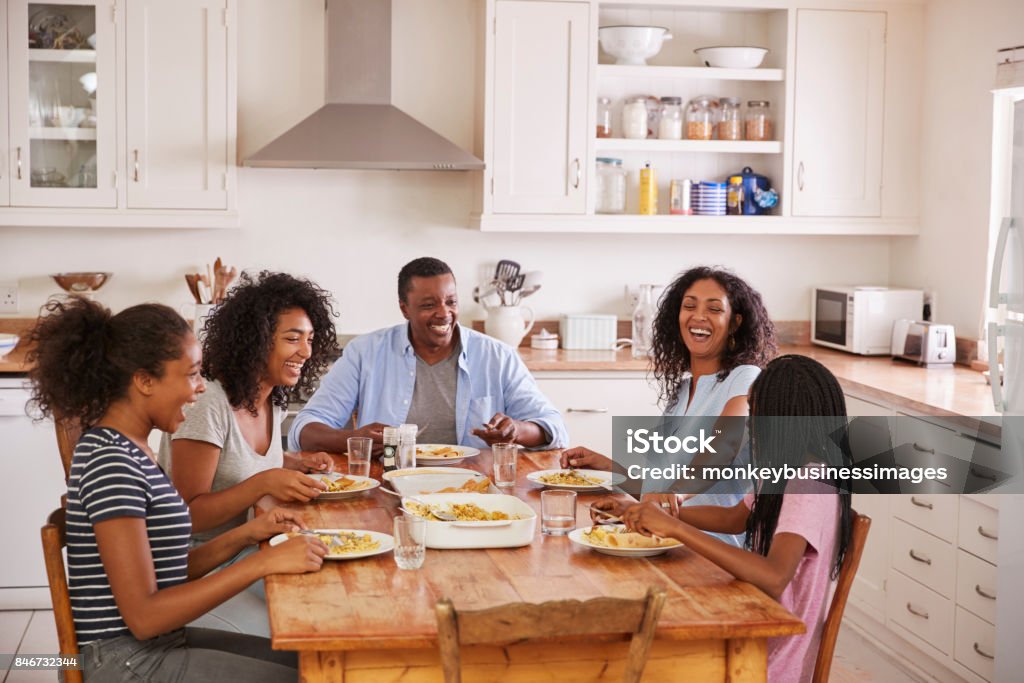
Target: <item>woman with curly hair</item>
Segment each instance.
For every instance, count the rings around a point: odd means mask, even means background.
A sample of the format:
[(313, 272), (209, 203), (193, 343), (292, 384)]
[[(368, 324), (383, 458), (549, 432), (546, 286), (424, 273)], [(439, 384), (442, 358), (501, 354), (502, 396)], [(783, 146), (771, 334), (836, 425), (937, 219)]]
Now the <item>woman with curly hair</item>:
[(186, 420), (173, 435), (164, 437), (159, 458), (191, 510), (196, 541), (202, 541), (245, 522), (248, 509), (265, 494), (283, 501), (307, 501), (319, 495), (326, 485), (306, 474), (332, 470), (332, 459), (325, 453), (284, 453), (280, 428), (290, 396), (299, 391), (310, 392), (337, 348), (330, 295), (312, 282), (286, 274), (263, 271), (256, 278), (243, 273), (239, 283), (207, 319), (204, 328), (202, 375), (208, 379), (206, 393), (186, 412)]

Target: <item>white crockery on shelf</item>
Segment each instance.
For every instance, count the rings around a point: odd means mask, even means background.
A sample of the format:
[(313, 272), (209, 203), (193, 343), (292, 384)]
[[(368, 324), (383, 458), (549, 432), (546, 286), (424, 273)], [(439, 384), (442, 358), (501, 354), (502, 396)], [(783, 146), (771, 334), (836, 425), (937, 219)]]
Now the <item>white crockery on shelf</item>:
[(695, 49), (694, 51), (706, 66), (718, 68), (755, 68), (760, 66), (769, 50), (765, 48), (746, 46), (716, 46)]
[(667, 28), (654, 26), (608, 26), (599, 28), (599, 37), (601, 46), (604, 51), (617, 59), (617, 64), (624, 65), (642, 65), (647, 64), (645, 60), (656, 55), (661, 50), (663, 40), (670, 40), (674, 38)]

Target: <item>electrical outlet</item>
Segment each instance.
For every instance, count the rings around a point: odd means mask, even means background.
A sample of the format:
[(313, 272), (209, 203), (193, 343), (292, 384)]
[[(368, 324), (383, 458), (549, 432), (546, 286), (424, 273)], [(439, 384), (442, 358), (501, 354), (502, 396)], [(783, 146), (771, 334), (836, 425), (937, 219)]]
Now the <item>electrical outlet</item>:
[(0, 283), (0, 314), (14, 314), (19, 312), (19, 294), (17, 282), (8, 282), (4, 283)]

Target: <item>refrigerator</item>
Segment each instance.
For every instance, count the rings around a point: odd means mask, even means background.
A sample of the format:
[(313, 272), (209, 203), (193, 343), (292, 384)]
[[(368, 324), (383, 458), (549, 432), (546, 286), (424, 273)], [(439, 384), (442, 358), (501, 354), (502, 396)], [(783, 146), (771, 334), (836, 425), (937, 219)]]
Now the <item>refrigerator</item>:
[[(992, 218), (1000, 227), (991, 252), (990, 277), (988, 296), (987, 332), (993, 403), (996, 412), (1002, 416), (1002, 456), (1010, 469), (1019, 476), (1024, 464), (1024, 297), (1024, 46), (999, 51), (994, 106)], [(1019, 680), (1024, 667), (1024, 648), (1020, 647), (1024, 624), (1024, 495), (1008, 494), (1000, 498), (996, 619), (996, 681)]]

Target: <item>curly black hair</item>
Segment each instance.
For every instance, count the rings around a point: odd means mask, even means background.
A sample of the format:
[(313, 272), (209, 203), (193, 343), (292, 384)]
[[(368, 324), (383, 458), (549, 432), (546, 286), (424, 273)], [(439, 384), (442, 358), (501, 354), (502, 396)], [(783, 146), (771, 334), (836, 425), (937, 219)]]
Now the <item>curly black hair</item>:
[(677, 403), (684, 375), (691, 367), (690, 353), (683, 342), (679, 322), (679, 313), (685, 294), (696, 281), (707, 279), (714, 280), (725, 290), (733, 313), (742, 316), (740, 324), (732, 336), (736, 344), (729, 343), (723, 351), (718, 380), (723, 381), (733, 368), (745, 364), (762, 367), (777, 354), (777, 345), (774, 325), (768, 315), (759, 293), (743, 280), (728, 270), (712, 267), (700, 266), (691, 268), (680, 274), (661, 296), (653, 327), (651, 351), (655, 377), (659, 383), (659, 397), (666, 409), (671, 409)]
[(303, 366), (298, 383), (292, 388), (276, 386), (271, 390), (271, 401), (277, 406), (286, 407), (291, 394), (311, 393), (329, 361), (338, 351), (335, 328), (332, 318), (336, 317), (329, 293), (310, 281), (282, 273), (262, 271), (255, 278), (245, 272), (241, 276), (239, 282), (207, 318), (203, 328), (203, 377), (220, 382), (233, 408), (244, 408), (254, 415), (258, 413), (257, 399), (260, 381), (265, 376), (267, 359), (272, 348), (279, 315), (289, 309), (302, 308), (313, 325), (312, 355)]
[(95, 425), (114, 402), (126, 396), (134, 374), (141, 370), (156, 378), (162, 377), (165, 363), (182, 357), (185, 338), (192, 334), (188, 324), (174, 309), (158, 304), (145, 304), (133, 306), (115, 315), (102, 305), (81, 297), (72, 297), (66, 301), (52, 300), (44, 305), (40, 319), (30, 333), (29, 340), (33, 347), (27, 358), (34, 366), (28, 375), (32, 385), (29, 411), (40, 418), (77, 419), (85, 430)]
[(434, 277), (447, 274), (453, 274), (449, 266), (441, 260), (431, 257), (420, 257), (404, 265), (398, 276), (398, 293), (400, 302), (406, 302), (406, 297), (412, 286), (411, 281), (413, 277)]

